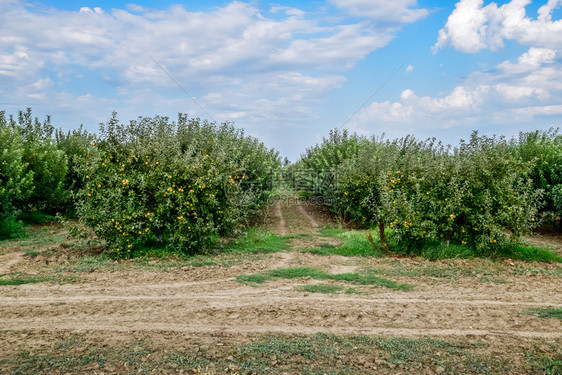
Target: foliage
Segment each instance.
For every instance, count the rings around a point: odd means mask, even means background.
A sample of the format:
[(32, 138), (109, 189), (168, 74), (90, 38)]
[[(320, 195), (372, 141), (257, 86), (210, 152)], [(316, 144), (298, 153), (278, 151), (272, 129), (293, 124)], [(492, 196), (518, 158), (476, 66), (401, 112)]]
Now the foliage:
[(130, 257), (135, 255), (135, 249), (152, 244), (162, 244), (179, 252), (192, 253), (207, 250), (218, 236), (236, 229), (254, 212), (265, 199), (272, 183), (267, 179), (280, 164), (277, 154), (229, 124), (217, 125), (179, 115), (177, 122), (169, 122), (167, 117), (141, 118), (126, 125), (120, 125), (115, 114), (109, 122), (101, 125), (99, 139), (87, 151), (78, 164), (78, 175), (84, 179), (84, 188), (78, 192), (78, 216), (109, 244), (111, 255), (118, 257)]
[(79, 161), (85, 157), (91, 144), (95, 142), (96, 136), (83, 129), (82, 125), (77, 129), (65, 132), (60, 129), (55, 132), (56, 147), (67, 155), (68, 169), (64, 182), (64, 198), (59, 208), (64, 214), (76, 217), (75, 203), (76, 205), (74, 193), (78, 191), (84, 187), (84, 180), (79, 174)]
[(17, 221), (17, 215), (24, 202), (33, 192), (33, 173), (28, 169), (28, 165), (23, 161), (24, 151), (24, 144), (21, 135), (11, 126), (5, 115), (5, 112), (0, 111), (0, 239), (15, 237), (23, 233), (23, 224)]
[(23, 215), (29, 220), (46, 218), (45, 214), (55, 214), (69, 199), (70, 193), (64, 184), (67, 172), (67, 157), (65, 152), (58, 149), (53, 137), (54, 128), (51, 124), (49, 116), (42, 122), (32, 116), (31, 108), (24, 111), (19, 111), (17, 119), (11, 115), (7, 117), (4, 111), (0, 111), (0, 237), (15, 237), (23, 235), (23, 225), (18, 217)]
[[(329, 169), (337, 178), (335, 183), (328, 186), (319, 183), (311, 189), (305, 184), (311, 194), (324, 194), (334, 196), (333, 200), (326, 199), (334, 211), (346, 218), (378, 229), (379, 238), (384, 249), (388, 251), (388, 243), (395, 242), (396, 248), (411, 254), (420, 254), (426, 244), (438, 242), (448, 245), (452, 242), (470, 248), (474, 253), (490, 255), (496, 254), (507, 245), (538, 224), (539, 220), (538, 212), (542, 191), (534, 188), (530, 179), (526, 178), (533, 164), (513, 156), (509, 143), (501, 138), (480, 136), (474, 131), (469, 142), (463, 142), (455, 149), (432, 140), (420, 141), (410, 136), (390, 142), (375, 138), (369, 139), (334, 132), (322, 144), (309, 150), (298, 163), (304, 174), (317, 174), (316, 166)], [(325, 154), (346, 156), (328, 158)]]
[(54, 127), (50, 122), (49, 116), (41, 123), (37, 117), (33, 118), (30, 107), (25, 111), (19, 111), (17, 121), (10, 116), (10, 125), (22, 138), (24, 147), (23, 160), (27, 166), (27, 170), (33, 172), (33, 190), (25, 202), (25, 210), (46, 212), (52, 214), (58, 212), (60, 207), (69, 197), (64, 184), (68, 168), (66, 155), (64, 151), (58, 149), (53, 137), (54, 133)]
[(537, 131), (525, 133), (520, 133), (519, 139), (517, 144), (513, 145), (515, 155), (524, 161), (533, 163), (533, 168), (529, 171), (529, 176), (532, 180), (534, 189), (540, 189), (544, 191), (544, 206), (541, 211), (548, 220), (557, 226), (560, 231), (562, 229), (562, 136), (557, 129), (553, 128), (547, 131)]

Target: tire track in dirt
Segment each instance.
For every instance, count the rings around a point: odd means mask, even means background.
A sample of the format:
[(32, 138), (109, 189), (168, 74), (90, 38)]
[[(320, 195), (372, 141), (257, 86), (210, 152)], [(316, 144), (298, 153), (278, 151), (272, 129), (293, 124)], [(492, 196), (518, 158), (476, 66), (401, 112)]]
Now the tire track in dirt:
[(10, 268), (17, 264), (18, 263), (22, 260), (23, 256), (22, 254), (17, 252), (13, 252), (2, 256), (0, 256), (0, 275), (3, 274), (10, 272)]
[[(33, 330), (115, 330), (120, 327), (129, 331), (157, 331), (162, 330), (203, 334), (225, 332), (243, 336), (252, 333), (309, 333), (330, 332), (338, 334), (365, 334), (459, 336), (495, 336), (508, 335), (516, 337), (551, 339), (562, 338), (562, 322), (556, 319), (543, 319), (520, 312), (526, 309), (540, 307), (562, 307), (561, 296), (546, 293), (534, 295), (527, 290), (507, 287), (490, 296), (478, 291), (451, 293), (452, 286), (444, 285), (434, 290), (399, 292), (373, 287), (373, 296), (320, 295), (297, 292), (294, 288), (316, 282), (307, 279), (279, 280), (259, 288), (238, 284), (231, 278), (215, 283), (208, 281), (152, 284), (148, 282), (133, 286), (90, 285), (87, 291), (80, 285), (71, 285), (60, 291), (60, 286), (42, 284), (10, 288), (19, 291), (18, 296), (0, 296), (0, 328), (14, 330), (28, 329)], [(290, 261), (295, 253), (284, 254), (273, 266)]]
[(287, 235), (287, 228), (284, 217), (282, 211), (282, 207), (280, 202), (277, 202), (275, 206), (275, 217), (276, 215), (278, 221), (277, 222), (276, 230), (279, 235), (283, 236)]
[(90, 300), (61, 303), (54, 300), (29, 308), (31, 304), (3, 305), (0, 309), (0, 313), (3, 317), (0, 326), (4, 329), (16, 330), (21, 329), (110, 330), (119, 328), (131, 331), (168, 331), (201, 333), (226, 332), (241, 335), (252, 333), (280, 332), (289, 333), (309, 333), (330, 332), (339, 334), (380, 333), (409, 335), (415, 332), (440, 336), (501, 335), (550, 339), (562, 338), (562, 323), (556, 319), (546, 320), (529, 315), (518, 315), (521, 305), (490, 304), (452, 304), (447, 301), (426, 301), (414, 303), (410, 300), (404, 299), (397, 305), (385, 299), (376, 299), (368, 301), (349, 298), (325, 297), (307, 298), (267, 297), (276, 292), (266, 288), (260, 295), (249, 297), (243, 293), (235, 293), (227, 296), (211, 295), (202, 295), (192, 298), (139, 299), (139, 296), (125, 300), (119, 296), (115, 301), (107, 298), (97, 301)]
[(311, 228), (318, 228), (319, 226), (317, 222), (314, 217), (307, 212), (301, 204), (298, 204), (297, 206), (299, 211), (306, 219), (309, 223)]
[[(260, 301), (243, 301), (243, 297), (249, 294), (266, 294), (271, 295), (272, 289), (251, 289), (246, 290), (232, 289), (227, 293), (205, 294), (184, 294), (176, 293), (168, 295), (122, 295), (124, 291), (117, 295), (106, 294), (100, 295), (78, 295), (58, 297), (28, 298), (6, 297), (2, 299), (2, 306), (47, 305), (54, 303), (83, 303), (106, 302), (119, 302), (185, 300), (222, 300), (229, 301), (231, 305), (235, 307), (254, 305), (258, 305)], [(311, 302), (328, 301), (332, 303), (363, 303), (386, 304), (391, 303), (404, 305), (421, 304), (437, 304), (479, 306), (495, 306), (506, 307), (510, 306), (531, 307), (545, 307), (562, 308), (562, 303), (548, 302), (526, 301), (513, 302), (492, 300), (431, 299), (411, 298), (376, 298), (340, 298), (334, 295), (329, 297), (291, 296), (267, 297), (268, 302), (290, 302), (294, 303), (301, 302)], [(230, 301), (234, 294), (241, 297), (236, 301)], [(273, 289), (273, 291), (289, 290), (293, 287)], [(297, 283), (292, 286), (309, 285), (305, 283)]]
[(269, 269), (273, 269), (284, 268), (288, 266), (289, 266), (291, 261), (294, 257), (292, 252), (280, 252), (276, 254), (279, 258), (280, 259), (269, 268)]
[(326, 333), (340, 335), (380, 335), (398, 337), (432, 336), (437, 337), (467, 337), (471, 338), (492, 336), (521, 338), (526, 339), (546, 339), (553, 340), (560, 339), (560, 334), (549, 332), (526, 331), (506, 332), (483, 329), (474, 329), (464, 330), (454, 329), (400, 328), (386, 328), (336, 329), (323, 326), (296, 325), (289, 327), (274, 324), (260, 325), (247, 325), (234, 327), (229, 324), (209, 325), (201, 326), (187, 323), (183, 325), (168, 324), (164, 323), (151, 325), (109, 324), (103, 321), (95, 321), (93, 325), (77, 325), (70, 323), (61, 323), (57, 327), (53, 327), (48, 324), (39, 324), (26, 327), (18, 326), (8, 327), (9, 331), (17, 332), (33, 330), (58, 332), (62, 330), (74, 332), (90, 332), (98, 331), (113, 334), (117, 332), (127, 334), (134, 332), (165, 332), (186, 333), (196, 335), (206, 334), (211, 336), (216, 334), (227, 335), (272, 334), (301, 334), (311, 335), (319, 333)]

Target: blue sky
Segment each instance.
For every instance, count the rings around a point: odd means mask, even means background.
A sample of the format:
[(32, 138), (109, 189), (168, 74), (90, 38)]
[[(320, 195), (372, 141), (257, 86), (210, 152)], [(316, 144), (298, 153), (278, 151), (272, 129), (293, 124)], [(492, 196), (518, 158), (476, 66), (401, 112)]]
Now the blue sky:
[(207, 115), (150, 58), (154, 58), (218, 122), (231, 121), (293, 161), (307, 148), (320, 141), (332, 128), (340, 126), (410, 57), (410, 61), (346, 124), (345, 128), (368, 136), (385, 134), (387, 139), (413, 134), (420, 138), (435, 137), (453, 145), (476, 129), (485, 134), (513, 136), (520, 132), (562, 125), (562, 0), (538, 1), (520, 0), (502, 1), (464, 0), (447, 2), (406, 0), (244, 1), (108, 1), (0, 0), (0, 109), (12, 114), (29, 106), (40, 119), (49, 113), (55, 126), (68, 130), (83, 124), (89, 131), (96, 131), (99, 123), (109, 119), (113, 110), (123, 122), (142, 116), (165, 115), (175, 119), (180, 112), (207, 119)]

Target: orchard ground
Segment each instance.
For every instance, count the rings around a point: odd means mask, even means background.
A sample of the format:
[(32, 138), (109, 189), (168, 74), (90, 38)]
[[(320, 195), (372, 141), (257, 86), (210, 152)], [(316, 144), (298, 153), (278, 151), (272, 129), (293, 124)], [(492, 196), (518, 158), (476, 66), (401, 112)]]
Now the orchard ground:
[[(102, 248), (94, 241), (69, 239), (66, 227), (56, 224), (29, 228), (28, 238), (0, 242), (0, 373), (171, 373), (363, 374), (368, 373), (514, 373), (562, 373), (562, 266), (552, 262), (529, 262), (507, 259), (454, 259), (431, 261), (420, 258), (324, 255), (344, 245), (347, 232), (327, 229), (338, 227), (331, 216), (317, 206), (279, 202), (270, 206), (253, 245), (221, 253), (184, 258), (147, 258), (115, 262), (99, 254)], [(542, 233), (527, 239), (562, 256), (562, 235)]]

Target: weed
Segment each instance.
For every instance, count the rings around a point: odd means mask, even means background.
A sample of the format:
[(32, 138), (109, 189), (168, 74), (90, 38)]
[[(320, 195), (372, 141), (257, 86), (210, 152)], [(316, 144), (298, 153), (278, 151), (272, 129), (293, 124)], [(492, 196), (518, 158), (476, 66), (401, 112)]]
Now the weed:
[(261, 274), (253, 275), (241, 275), (237, 277), (239, 282), (246, 282), (263, 283), (274, 278), (282, 278), (286, 279), (303, 278), (309, 277), (316, 280), (330, 280), (347, 282), (358, 285), (373, 285), (385, 287), (398, 290), (409, 290), (413, 287), (408, 284), (399, 284), (387, 279), (376, 276), (372, 274), (347, 273), (341, 274), (330, 274), (324, 271), (308, 267), (296, 267), (292, 268), (283, 268), (271, 270)]
[(82, 272), (86, 273), (93, 272), (100, 269), (117, 270), (121, 268), (118, 263), (114, 262), (108, 257), (104, 255), (98, 256), (87, 256), (79, 258), (71, 262), (69, 266), (66, 266), (55, 270), (55, 272), (59, 273), (68, 271), (82, 273)]
[(424, 246), (420, 254), (421, 257), (431, 260), (446, 259), (454, 258), (463, 259), (469, 259), (474, 258), (474, 251), (469, 247), (455, 244), (451, 244), (447, 246), (439, 244), (429, 244)]
[(41, 252), (34, 249), (25, 249), (24, 252), (25, 255), (30, 257), (33, 258), (37, 257), (37, 256), (41, 255)]
[(18, 220), (22, 220), (25, 224), (29, 225), (36, 224), (40, 224), (42, 225), (47, 224), (56, 220), (56, 217), (39, 211), (35, 211), (31, 212), (23, 212), (18, 215)]
[(525, 311), (525, 313), (538, 316), (542, 318), (554, 318), (562, 320), (562, 308), (548, 307), (544, 307), (546, 308), (536, 308)]
[(331, 294), (338, 293), (344, 291), (344, 287), (339, 285), (323, 284), (317, 284), (313, 285), (305, 285), (297, 288), (297, 290), (303, 292), (314, 293)]
[(512, 245), (505, 248), (501, 255), (502, 257), (515, 259), (527, 261), (548, 262), (553, 262), (562, 263), (562, 257), (547, 249), (539, 247), (518, 244), (516, 245)]
[(280, 374), (284, 373), (321, 374), (408, 373), (531, 373), (559, 374), (562, 366), (562, 358), (559, 347), (555, 345), (543, 345), (515, 354), (520, 360), (513, 360), (514, 352), (506, 353), (505, 357), (494, 355), (486, 343), (446, 340), (426, 337), (418, 338), (396, 338), (361, 335), (349, 336), (338, 336), (330, 334), (308, 335), (264, 335), (251, 342), (227, 345), (211, 349), (204, 349), (200, 346), (196, 351), (189, 349), (157, 349), (144, 342), (137, 342), (107, 346), (103, 343), (89, 343), (76, 336), (71, 336), (54, 344), (51, 351), (39, 349), (33, 352), (25, 351), (13, 356), (4, 356), (0, 362), (1, 371), (16, 374), (85, 373), (190, 373), (210, 375), (219, 373), (260, 374)]
[(0, 275), (0, 286), (5, 285), (20, 285), (34, 283), (39, 283), (47, 281), (52, 281), (52, 279), (51, 278), (39, 277), (21, 278), (23, 277), (14, 277), (7, 279), (2, 278), (6, 275)]
[(244, 283), (248, 283), (261, 284), (266, 282), (272, 279), (273, 278), (268, 275), (240, 275), (236, 277), (237, 281)]
[(541, 275), (545, 275), (554, 276), (562, 278), (562, 267), (557, 267), (551, 270), (533, 267), (522, 267), (518, 265), (512, 269), (516, 275), (534, 275), (532, 276)]
[(275, 235), (274, 233), (268, 232), (258, 228), (249, 228), (245, 235), (225, 244), (222, 249), (219, 247), (222, 252), (229, 253), (270, 253), (277, 252), (289, 249), (289, 241), (292, 237)]
[(526, 355), (526, 360), (529, 373), (533, 373), (532, 370), (536, 370), (537, 372), (541, 372), (548, 375), (557, 375), (562, 374), (562, 352), (559, 347), (558, 349), (552, 344), (550, 349), (555, 351), (554, 355), (550, 355), (544, 352), (536, 346), (532, 350), (527, 350)]
[(358, 294), (365, 295), (369, 293), (359, 291), (354, 288), (346, 288), (340, 285), (328, 284), (315, 284), (313, 285), (306, 285), (296, 288), (297, 291), (310, 293), (333, 294), (344, 293), (349, 295), (354, 294)]
[(502, 278), (496, 278), (485, 276), (482, 277), (478, 280), (483, 283), (487, 283), (489, 282), (497, 284), (505, 284), (509, 282), (506, 279)]
[(323, 228), (320, 232), (320, 237), (330, 237), (340, 239), (343, 243), (340, 247), (329, 244), (321, 244), (318, 248), (306, 249), (302, 251), (313, 253), (319, 255), (331, 255), (354, 256), (372, 256), (377, 257), (382, 256), (380, 252), (374, 248), (368, 238), (368, 234), (360, 231), (346, 231), (341, 229), (329, 228)]
[(365, 295), (369, 293), (358, 291), (357, 289), (353, 288), (347, 288), (345, 292), (345, 294), (354, 294)]
[(283, 278), (287, 279), (302, 278), (308, 277), (319, 280), (325, 280), (330, 278), (330, 274), (327, 273), (321, 270), (309, 267), (293, 267), (289, 268), (282, 268), (271, 270), (266, 273), (273, 278)]

